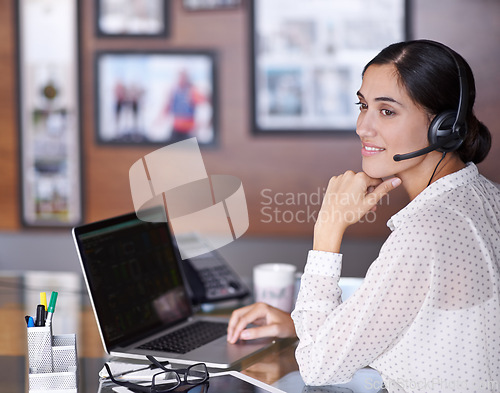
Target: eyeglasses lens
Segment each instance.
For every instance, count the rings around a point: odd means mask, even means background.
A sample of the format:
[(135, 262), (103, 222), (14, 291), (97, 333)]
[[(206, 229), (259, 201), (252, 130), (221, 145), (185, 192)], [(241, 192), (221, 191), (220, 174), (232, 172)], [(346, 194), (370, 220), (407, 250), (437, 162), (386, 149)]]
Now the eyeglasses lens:
[(166, 372), (159, 372), (153, 376), (153, 381), (152, 386), (156, 392), (168, 391), (180, 385), (180, 381), (179, 377), (177, 373), (172, 371)]
[(208, 372), (206, 367), (205, 364), (196, 364), (194, 365), (189, 367), (186, 374), (186, 382), (189, 384), (198, 384), (204, 382), (207, 378), (208, 376)]

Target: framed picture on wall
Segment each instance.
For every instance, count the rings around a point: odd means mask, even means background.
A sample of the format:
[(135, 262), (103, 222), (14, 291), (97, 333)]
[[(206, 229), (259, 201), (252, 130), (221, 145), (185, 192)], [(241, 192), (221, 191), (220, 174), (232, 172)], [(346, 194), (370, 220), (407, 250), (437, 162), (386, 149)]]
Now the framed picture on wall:
[(408, 0), (317, 0), (313, 2), (301, 0), (254, 0), (251, 5), (252, 88), (252, 128), (255, 133), (322, 133), (334, 131), (353, 132), (358, 114), (356, 91), (360, 88), (362, 67), (383, 48), (391, 43), (408, 39)]
[(168, 35), (169, 11), (170, 0), (95, 0), (96, 18), (95, 16), (97, 36), (120, 37), (159, 37)]
[(183, 5), (186, 10), (192, 11), (211, 10), (228, 9), (237, 7), (241, 4), (241, 0), (183, 0)]
[(18, 48), (19, 122), (20, 138), (21, 218), (24, 225), (49, 227), (74, 226), (82, 221), (81, 163), (79, 99), (78, 78), (78, 28), (77, 17), (78, 7), (77, 0), (61, 0), (39, 1), (21, 0), (16, 2), (17, 8), (19, 36)]
[(215, 143), (217, 136), (216, 107), (216, 75), (214, 54), (208, 51), (158, 52), (100, 52), (96, 54), (95, 69), (96, 81), (95, 92), (97, 141), (102, 144), (120, 144), (125, 145), (148, 144), (168, 144), (192, 137), (196, 137), (200, 145), (210, 145)]

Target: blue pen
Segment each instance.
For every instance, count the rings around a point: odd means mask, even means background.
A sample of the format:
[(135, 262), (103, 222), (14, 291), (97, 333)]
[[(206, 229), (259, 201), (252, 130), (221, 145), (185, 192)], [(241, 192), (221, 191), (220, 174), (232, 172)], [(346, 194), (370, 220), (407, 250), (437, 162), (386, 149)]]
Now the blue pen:
[(29, 328), (30, 327), (35, 327), (35, 324), (33, 318), (30, 316), (28, 319), (27, 327)]

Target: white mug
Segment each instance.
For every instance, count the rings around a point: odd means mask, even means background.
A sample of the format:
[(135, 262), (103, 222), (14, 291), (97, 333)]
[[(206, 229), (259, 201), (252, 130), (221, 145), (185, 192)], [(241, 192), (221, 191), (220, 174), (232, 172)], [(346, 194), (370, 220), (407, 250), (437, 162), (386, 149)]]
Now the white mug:
[(263, 302), (287, 312), (291, 312), (293, 307), (296, 280), (295, 275), (296, 268), (294, 265), (281, 263), (268, 263), (255, 266), (253, 271), (254, 293), (254, 300), (257, 302)]

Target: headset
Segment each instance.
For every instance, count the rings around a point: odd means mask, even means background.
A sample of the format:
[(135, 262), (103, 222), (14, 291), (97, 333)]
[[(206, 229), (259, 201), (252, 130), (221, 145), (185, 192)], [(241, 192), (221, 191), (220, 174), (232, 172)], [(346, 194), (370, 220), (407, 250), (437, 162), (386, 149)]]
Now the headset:
[(456, 65), (459, 79), (459, 102), (457, 110), (450, 110), (444, 111), (436, 115), (429, 126), (428, 135), (429, 146), (425, 148), (412, 152), (404, 154), (397, 154), (393, 156), (393, 161), (400, 161), (417, 157), (428, 153), (435, 150), (443, 153), (443, 154), (455, 151), (460, 147), (464, 140), (467, 133), (466, 117), (468, 106), (469, 85), (466, 70), (464, 65), (451, 49), (440, 43), (428, 40), (412, 41), (415, 43), (425, 43), (433, 45), (442, 49), (448, 53)]

